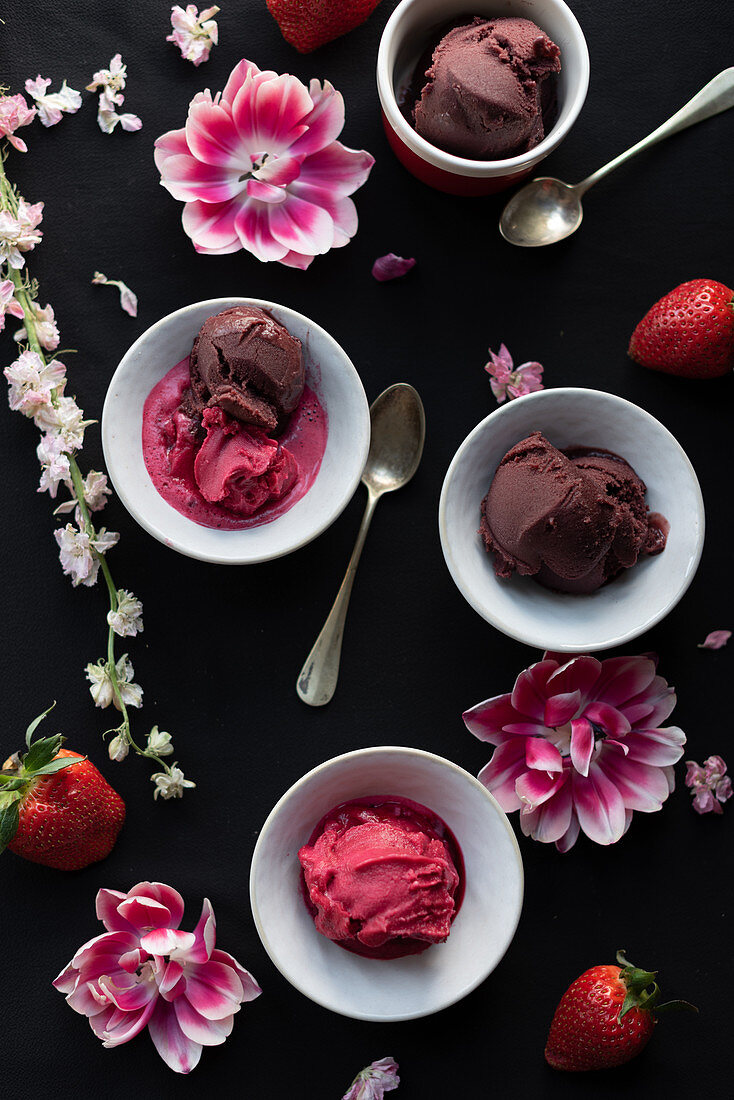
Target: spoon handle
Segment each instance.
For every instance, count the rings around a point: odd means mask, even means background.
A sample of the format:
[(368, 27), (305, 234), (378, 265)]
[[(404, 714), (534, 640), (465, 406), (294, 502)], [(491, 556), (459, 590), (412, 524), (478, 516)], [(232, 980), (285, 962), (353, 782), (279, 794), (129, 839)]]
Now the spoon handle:
[(369, 497), (346, 573), (325, 623), (298, 677), (296, 689), (301, 700), (311, 706), (323, 706), (331, 700), (336, 690), (346, 614), (357, 567), (371, 520), (380, 494), (368, 489)]
[(592, 186), (616, 168), (641, 152), (672, 135), (686, 128), (734, 106), (734, 66), (722, 71), (706, 85), (683, 107), (646, 137), (576, 185), (576, 189), (581, 196)]

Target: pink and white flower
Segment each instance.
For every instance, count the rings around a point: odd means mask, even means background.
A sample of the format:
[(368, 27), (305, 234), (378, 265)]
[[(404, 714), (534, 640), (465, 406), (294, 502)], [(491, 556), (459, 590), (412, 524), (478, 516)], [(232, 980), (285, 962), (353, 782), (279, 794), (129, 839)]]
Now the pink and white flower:
[(27, 152), (27, 144), (15, 134), (16, 130), (29, 124), (35, 116), (36, 112), (35, 107), (29, 107), (22, 93), (12, 96), (0, 96), (0, 138), (5, 137), (15, 149), (21, 152)]
[[(51, 351), (57, 349), (60, 339), (60, 334), (56, 323), (52, 306), (49, 304), (43, 309), (32, 302), (33, 317), (35, 333), (38, 342), (44, 350)], [(26, 341), (28, 337), (26, 326), (24, 325), (14, 333), (14, 339), (19, 342)]]
[(216, 923), (211, 903), (205, 898), (199, 922), (192, 933), (179, 930), (185, 907), (180, 893), (163, 883), (140, 882), (127, 893), (102, 888), (97, 895), (96, 912), (107, 931), (84, 944), (53, 983), (75, 1011), (88, 1017), (91, 1028), (107, 1049), (129, 1041), (146, 1028), (158, 1052), (169, 1067), (178, 1073), (188, 1073), (198, 1064), (204, 1046), (221, 1045), (229, 1035), (242, 1004), (255, 999), (262, 992), (252, 975), (227, 953), (216, 948)]
[(201, 92), (191, 100), (186, 127), (163, 134), (155, 143), (155, 157), (162, 184), (177, 199), (184, 202), (183, 226), (198, 252), (209, 254), (233, 253), (244, 247), (263, 262), (274, 261), (305, 270), (316, 256), (347, 244), (357, 230), (358, 220), (354, 203), (349, 196), (366, 181), (375, 159), (368, 153), (347, 148), (336, 140), (344, 125), (344, 99), (328, 82), (311, 81), (308, 88), (294, 76), (264, 71), (245, 59), (235, 67), (222, 93)]
[(114, 685), (108, 662), (103, 659), (96, 663), (89, 663), (85, 669), (86, 676), (91, 685), (89, 690), (96, 706), (103, 709), (113, 704), (117, 710), (121, 710), (120, 701), (126, 705), (138, 708), (142, 706), (143, 688), (133, 682), (134, 669), (127, 654), (123, 654), (116, 663), (114, 668), (119, 696), (115, 693)]
[(142, 602), (127, 590), (121, 589), (117, 591), (117, 610), (108, 612), (107, 621), (118, 636), (134, 636), (143, 631), (143, 624), (142, 615), (143, 607)]
[(212, 17), (221, 10), (216, 6), (209, 7), (198, 14), (197, 6), (190, 4), (184, 9), (178, 5), (172, 6), (171, 15), (172, 33), (165, 40), (174, 43), (180, 50), (182, 58), (191, 62), (197, 67), (208, 58), (212, 47), (218, 43), (218, 25)]
[(102, 528), (93, 536), (68, 524), (63, 528), (57, 529), (54, 533), (60, 552), (60, 560), (64, 574), (71, 576), (73, 587), (80, 585), (91, 586), (96, 582), (101, 557), (119, 541), (119, 534)]
[(98, 112), (98, 124), (103, 133), (111, 133), (119, 123), (123, 130), (136, 131), (142, 127), (142, 121), (134, 113), (119, 114), (116, 109), (124, 103), (125, 96), (121, 93), (125, 87), (127, 73), (126, 66), (122, 61), (121, 55), (117, 53), (111, 60), (109, 69), (103, 69), (95, 72), (91, 83), (85, 87), (90, 91), (99, 91)]
[(44, 203), (29, 204), (21, 198), (18, 204), (18, 212), (16, 217), (8, 210), (0, 211), (0, 262), (5, 262), (11, 267), (17, 270), (21, 269), (25, 262), (22, 253), (32, 250), (42, 239), (42, 232), (37, 228), (41, 221)]
[(503, 403), (507, 398), (512, 399), (544, 389), (542, 381), (543, 368), (540, 363), (533, 361), (514, 367), (513, 359), (505, 345), (501, 344), (497, 355), (489, 348), (490, 360), (483, 369), (489, 374), (492, 392), (499, 403)]
[(686, 761), (687, 771), (685, 782), (691, 790), (694, 810), (700, 814), (711, 812), (718, 814), (723, 814), (722, 804), (730, 799), (733, 793), (731, 778), (727, 774), (727, 765), (720, 756), (715, 755), (705, 759), (703, 767), (694, 761)]
[(4, 330), (6, 314), (22, 320), (24, 316), (23, 306), (18, 302), (14, 296), (15, 292), (15, 284), (9, 279), (0, 281), (0, 332)]
[(35, 101), (40, 121), (44, 127), (50, 127), (61, 121), (64, 113), (75, 113), (82, 105), (81, 93), (68, 86), (65, 79), (59, 92), (47, 94), (47, 90), (52, 82), (50, 78), (44, 78), (39, 74), (35, 80), (29, 79), (25, 81), (25, 90)]
[(398, 1075), (399, 1065), (390, 1057), (386, 1057), (374, 1062), (359, 1073), (342, 1100), (383, 1100), (384, 1094), (396, 1089), (401, 1081)]
[(686, 737), (680, 727), (659, 725), (672, 713), (676, 700), (674, 689), (656, 673), (656, 659), (650, 656), (616, 657), (600, 660), (588, 655), (570, 656), (549, 654), (518, 676), (512, 692), (486, 700), (463, 714), (466, 726), (476, 737), (497, 746), (489, 763), (478, 776), (506, 812), (519, 810), (522, 833), (542, 842), (554, 842), (562, 853), (572, 848), (581, 829), (594, 842), (607, 845), (617, 842), (628, 829), (634, 811), (650, 813), (659, 810), (674, 788), (673, 765), (681, 758)]
[(41, 431), (46, 432), (58, 433), (62, 438), (64, 451), (68, 454), (72, 454), (83, 445), (84, 430), (95, 421), (83, 420), (83, 412), (72, 397), (56, 396), (53, 402), (39, 405), (33, 415), (35, 424)]
[[(63, 439), (57, 434), (46, 433), (42, 437), (37, 449), (37, 454), (42, 470), (38, 492), (48, 492), (52, 499), (56, 497), (59, 485), (63, 483), (71, 489), (72, 485), (69, 458), (64, 452)], [(72, 501), (74, 507), (77, 501)]]
[(56, 359), (46, 362), (35, 352), (28, 350), (21, 353), (15, 361), (3, 370), (9, 385), (8, 399), (11, 409), (35, 417), (41, 407), (53, 408), (51, 403), (54, 392), (62, 392), (66, 378), (65, 365)]

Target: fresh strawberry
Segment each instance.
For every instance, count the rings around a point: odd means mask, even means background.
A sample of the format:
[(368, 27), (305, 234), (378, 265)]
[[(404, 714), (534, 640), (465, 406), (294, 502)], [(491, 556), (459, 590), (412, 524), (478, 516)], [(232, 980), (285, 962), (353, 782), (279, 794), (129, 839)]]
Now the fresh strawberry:
[(638, 363), (649, 368), (688, 378), (705, 379), (722, 376), (731, 371), (734, 364), (734, 290), (712, 279), (696, 279), (682, 284), (659, 300), (640, 321), (631, 337), (628, 353)]
[(380, 0), (266, 0), (268, 8), (278, 24), (285, 39), (301, 53), (307, 53), (330, 41), (343, 35), (365, 22), (378, 4)]
[(32, 735), (48, 710), (29, 726), (26, 736), (27, 753), (9, 758), (0, 773), (0, 853), (6, 848), (30, 861), (65, 870), (77, 870), (106, 857), (114, 845), (125, 818), (125, 804), (88, 759), (61, 746), (64, 738), (58, 735), (32, 741)]
[(631, 966), (619, 951), (617, 957), (619, 965), (602, 965), (591, 968), (574, 981), (562, 998), (553, 1017), (545, 1050), (546, 1061), (555, 1069), (570, 1071), (596, 1070), (618, 1066), (631, 1060), (647, 1045), (656, 1024), (656, 1013), (668, 1008), (683, 1008), (698, 1011), (685, 1001), (672, 1001), (658, 1006), (659, 989), (655, 981), (656, 972), (647, 972)]

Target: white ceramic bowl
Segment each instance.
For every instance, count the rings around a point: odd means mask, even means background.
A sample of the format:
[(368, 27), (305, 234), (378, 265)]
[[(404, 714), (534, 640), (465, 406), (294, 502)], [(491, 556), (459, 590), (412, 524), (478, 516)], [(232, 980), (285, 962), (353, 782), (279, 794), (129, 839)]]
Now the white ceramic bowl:
[[(499, 963), (514, 936), (522, 907), (523, 869), (518, 845), (506, 815), (479, 781), (450, 761), (420, 750), (400, 746), (361, 749), (326, 761), (299, 780), (278, 802), (262, 828), (253, 857), (250, 879), (251, 903), (257, 930), (270, 959), (296, 989), (322, 1006), (351, 1018), (377, 1022), (393, 1022), (429, 1015), (456, 1002), (477, 987)], [(378, 795), (401, 796), (425, 805), (443, 819), (459, 842), (465, 864), (465, 896), (447, 941), (412, 957), (388, 960), (364, 959), (340, 947), (317, 932), (300, 890), (301, 872), (297, 854), (323, 816), (342, 801)]]
[[(589, 84), (589, 55), (584, 35), (574, 14), (562, 0), (462, 0), (401, 0), (387, 23), (380, 42), (377, 66), (377, 84), (387, 136), (394, 151), (405, 167), (420, 179), (437, 189), (463, 195), (479, 195), (501, 190), (529, 174), (566, 136), (581, 111)], [(501, 160), (483, 161), (459, 157), (445, 152), (418, 135), (398, 107), (398, 94), (410, 82), (416, 63), (437, 28), (457, 17), (473, 15), (525, 17), (532, 20), (556, 42), (561, 50), (561, 70), (558, 80), (558, 111), (555, 123), (541, 143), (527, 153)]]
[[(565, 652), (587, 652), (624, 644), (660, 622), (685, 593), (699, 564), (704, 540), (704, 505), (694, 469), (678, 442), (662, 424), (636, 405), (611, 394), (583, 388), (548, 389), (508, 402), (483, 420), (461, 444), (445, 476), (439, 507), (439, 527), (443, 551), (450, 573), (465, 598), (480, 615), (505, 634), (531, 646)], [(570, 595), (546, 590), (529, 577), (497, 578), (479, 533), (481, 499), (486, 495), (498, 464), (511, 446), (538, 429), (557, 447), (588, 446), (609, 450), (626, 459), (646, 484), (648, 508), (665, 516), (671, 527), (663, 553), (639, 560), (635, 566), (590, 595)]]
[[(188, 556), (220, 564), (248, 564), (269, 560), (296, 550), (324, 531), (339, 515), (355, 491), (367, 457), (370, 437), (369, 409), (360, 376), (344, 351), (328, 333), (304, 316), (284, 306), (255, 298), (221, 298), (195, 303), (166, 316), (143, 333), (124, 356), (110, 382), (103, 409), (102, 440), (106, 463), (115, 490), (127, 509), (144, 529), (168, 546)], [(328, 416), (328, 439), (321, 466), (311, 489), (284, 514), (261, 526), (239, 530), (219, 530), (201, 526), (174, 509), (157, 492), (145, 466), (141, 438), (143, 406), (151, 390), (170, 369), (189, 354), (195, 336), (206, 318), (237, 305), (254, 305), (267, 310), (302, 342), (308, 383), (316, 393)]]

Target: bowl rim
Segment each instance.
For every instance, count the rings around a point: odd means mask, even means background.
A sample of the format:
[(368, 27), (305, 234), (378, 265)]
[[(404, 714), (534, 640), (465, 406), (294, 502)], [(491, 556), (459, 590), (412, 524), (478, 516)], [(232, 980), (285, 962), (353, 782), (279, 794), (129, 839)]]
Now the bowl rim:
[[(699, 481), (694, 468), (681, 444), (665, 425), (645, 409), (617, 395), (587, 387), (555, 387), (531, 393), (510, 401), (491, 412), (471, 430), (459, 446), (448, 467), (441, 490), (438, 514), (440, 541), (446, 565), (457, 588), (469, 604), (484, 620), (507, 636), (531, 647), (563, 653), (598, 652), (625, 644), (652, 629), (672, 611), (687, 591), (695, 575), (702, 556), (705, 534), (705, 508)], [(487, 430), (488, 422), (516, 406), (516, 402), (546, 402), (553, 394), (562, 397), (583, 395), (599, 403), (616, 404), (653, 425), (660, 433), (679, 453), (688, 472), (696, 501), (696, 515), (699, 522), (698, 536), (691, 561), (692, 566), (663, 606), (651, 619), (600, 642), (593, 642), (583, 646), (557, 643), (548, 645), (544, 639), (525, 630), (512, 628), (504, 620), (482, 605), (464, 583), (457, 557), (454, 553), (446, 519), (447, 504), (453, 478), (464, 457), (479, 437)]]
[[(370, 440), (370, 420), (369, 407), (361, 378), (353, 362), (335, 338), (325, 329), (304, 314), (279, 302), (247, 296), (220, 297), (191, 302), (163, 316), (143, 331), (122, 356), (107, 386), (101, 417), (101, 437), (105, 464), (117, 496), (128, 512), (141, 527), (165, 546), (193, 559), (220, 565), (251, 565), (276, 560), (301, 548), (323, 533), (340, 515), (357, 489), (368, 453)], [(305, 324), (332, 345), (337, 352), (356, 392), (361, 399), (364, 433), (358, 466), (341, 494), (334, 497), (332, 505), (320, 524), (298, 539), (294, 539), (277, 551), (265, 551), (255, 554), (216, 552), (198, 552), (190, 544), (170, 535), (158, 524), (142, 512), (135, 501), (115, 476), (115, 460), (109, 460), (112, 449), (111, 435), (112, 407), (115, 398), (113, 391), (121, 373), (142, 349), (148, 339), (168, 324), (180, 322), (194, 311), (205, 307), (215, 313), (239, 305), (252, 305), (267, 310), (279, 310)], [(180, 513), (194, 529), (202, 526)], [(247, 528), (232, 530), (232, 534), (241, 535)]]
[[(525, 880), (523, 860), (518, 841), (508, 816), (488, 789), (472, 774), (450, 760), (429, 751), (408, 746), (382, 745), (353, 750), (333, 757), (314, 767), (298, 779), (278, 800), (261, 827), (251, 860), (249, 885), (252, 916), (262, 944), (271, 961), (282, 975), (297, 991), (320, 1006), (345, 1017), (368, 1022), (393, 1023), (416, 1019), (442, 1011), (466, 997), (487, 979), (505, 955), (515, 935), (523, 909)], [(496, 813), (510, 839), (514, 870), (518, 877), (519, 902), (515, 916), (502, 943), (498, 959), (489, 969), (483, 968), (474, 980), (442, 1002), (439, 1007), (424, 1011), (378, 1015), (357, 1010), (348, 1012), (324, 998), (313, 995), (283, 967), (268, 938), (258, 909), (255, 883), (256, 869), (261, 858), (267, 832), (288, 802), (300, 795), (308, 784), (319, 775), (344, 762), (354, 762), (379, 753), (395, 756), (403, 756), (436, 764), (453, 771), (482, 794)]]
[(512, 157), (495, 160), (479, 160), (461, 157), (448, 153), (429, 142), (410, 126), (398, 106), (393, 84), (393, 69), (388, 67), (388, 54), (407, 10), (423, 0), (401, 0), (388, 19), (380, 39), (376, 68), (378, 95), (387, 122), (403, 143), (422, 160), (455, 175), (481, 178), (513, 175), (538, 164), (560, 144), (575, 123), (586, 99), (590, 77), (590, 62), (588, 46), (578, 19), (565, 0), (542, 0), (565, 18), (578, 47), (581, 61), (574, 85), (569, 94), (569, 114), (561, 126), (557, 122), (538, 145), (525, 153)]

